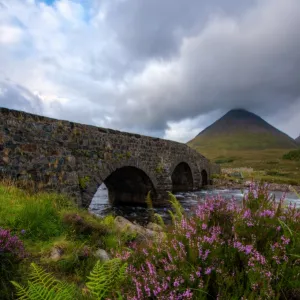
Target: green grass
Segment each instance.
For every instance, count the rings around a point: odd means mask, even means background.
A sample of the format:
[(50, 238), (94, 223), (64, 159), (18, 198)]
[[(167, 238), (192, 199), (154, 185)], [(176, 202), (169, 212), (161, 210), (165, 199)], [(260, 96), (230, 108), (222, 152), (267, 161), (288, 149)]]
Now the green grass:
[[(114, 217), (110, 216), (101, 219), (91, 214), (87, 210), (79, 209), (71, 200), (64, 196), (53, 193), (38, 193), (34, 194), (16, 187), (10, 182), (2, 182), (0, 184), (0, 227), (9, 230), (23, 240), (28, 257), (19, 266), (20, 274), (14, 280), (22, 283), (26, 282), (30, 263), (34, 262), (52, 272), (59, 278), (82, 285), (90, 271), (91, 271), (97, 260), (93, 254), (97, 249), (101, 248), (109, 252), (113, 249), (117, 249), (125, 245), (133, 238), (127, 234), (117, 231), (114, 225)], [(61, 257), (57, 260), (51, 259), (51, 253), (55, 247), (62, 251)], [(8, 281), (5, 289), (13, 291), (11, 284)]]
[(287, 160), (300, 161), (300, 150), (294, 150), (292, 151), (291, 151), (283, 155), (283, 159)]
[(286, 183), (296, 185), (300, 185), (300, 161), (283, 159), (283, 156), (290, 150), (284, 149), (276, 149), (254, 150), (233, 150), (222, 148), (222, 146), (213, 147), (210, 145), (194, 147), (195, 149), (212, 161), (221, 163), (221, 168), (253, 168), (255, 172), (251, 174), (246, 174), (245, 179), (253, 179), (257, 180), (261, 179), (268, 180), (275, 183)]
[(75, 205), (65, 197), (60, 195), (47, 193), (31, 194), (25, 192), (11, 185), (0, 185), (0, 226), (11, 229), (14, 233), (19, 233), (23, 230), (25, 230), (25, 238), (34, 241), (45, 241), (51, 238), (59, 236), (66, 232), (60, 217), (60, 211), (66, 208), (75, 208)]
[(196, 137), (188, 143), (191, 147), (200, 149), (203, 151), (208, 151), (216, 148), (221, 151), (225, 151), (229, 150), (233, 151), (240, 150), (254, 150), (277, 149), (288, 149), (292, 146), (286, 144), (286, 138), (283, 139), (280, 137), (271, 134), (261, 133), (240, 132), (242, 133), (223, 134), (207, 135), (204, 134)]

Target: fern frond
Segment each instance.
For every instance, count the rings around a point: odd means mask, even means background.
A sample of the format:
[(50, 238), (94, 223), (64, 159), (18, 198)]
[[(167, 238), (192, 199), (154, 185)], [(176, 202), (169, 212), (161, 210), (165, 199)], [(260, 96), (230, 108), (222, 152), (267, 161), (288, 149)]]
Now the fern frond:
[(100, 300), (105, 299), (107, 295), (113, 291), (125, 278), (125, 272), (128, 264), (124, 264), (120, 259), (113, 259), (102, 263), (99, 260), (96, 264), (88, 277), (89, 281), (86, 284), (91, 293), (95, 298), (96, 300)]
[(50, 290), (53, 286), (57, 285), (59, 281), (56, 280), (51, 273), (47, 273), (44, 269), (34, 263), (31, 263), (30, 267), (31, 265), (32, 270), (29, 277), (31, 283), (36, 284), (38, 284)]
[(55, 300), (74, 300), (74, 298), (77, 292), (76, 287), (75, 285), (66, 283), (67, 282), (59, 282), (56, 288), (56, 296), (52, 299)]
[(151, 192), (150, 190), (147, 194), (146, 199), (146, 201), (145, 199), (148, 209), (153, 209), (153, 205), (151, 197)]
[(173, 225), (174, 223), (175, 225), (176, 220), (175, 216), (171, 210), (168, 210), (169, 213), (171, 217)]
[(163, 220), (162, 216), (156, 213), (155, 212), (154, 216), (157, 224), (164, 228), (165, 226), (164, 220)]
[(16, 294), (18, 298), (18, 299), (22, 300), (26, 300), (29, 299), (29, 295), (27, 289), (21, 285), (14, 281), (11, 281), (12, 285), (13, 284), (17, 291)]
[(174, 195), (170, 192), (168, 192), (170, 200), (168, 201), (170, 202), (172, 207), (174, 211), (174, 215), (176, 219), (181, 220), (183, 217), (184, 212), (182, 207), (181, 205)]
[(32, 300), (39, 300), (43, 299), (48, 300), (53, 300), (55, 296), (55, 290), (53, 289), (49, 290), (44, 286), (40, 284), (34, 283), (33, 283), (29, 281), (28, 284), (28, 289), (29, 299)]
[(76, 287), (67, 283), (62, 282), (54, 278), (52, 274), (48, 273), (36, 264), (32, 263), (30, 266), (32, 270), (29, 276), (28, 287), (26, 288), (22, 286), (15, 282), (11, 283), (16, 287), (18, 299), (23, 300), (74, 300), (76, 293)]

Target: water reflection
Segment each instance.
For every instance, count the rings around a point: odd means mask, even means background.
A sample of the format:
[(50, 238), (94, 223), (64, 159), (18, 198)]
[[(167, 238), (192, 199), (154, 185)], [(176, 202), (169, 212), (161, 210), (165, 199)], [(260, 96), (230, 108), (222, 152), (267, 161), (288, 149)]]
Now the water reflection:
[[(149, 221), (149, 213), (147, 208), (143, 207), (119, 206), (113, 206), (109, 204), (108, 197), (108, 191), (103, 183), (99, 188), (97, 192), (94, 196), (91, 204), (89, 210), (93, 213), (100, 216), (104, 216), (111, 213), (115, 215), (123, 216), (131, 221), (135, 221), (143, 225)], [(204, 190), (195, 192), (179, 193), (176, 194), (177, 199), (178, 199), (186, 212), (190, 212), (197, 204), (208, 196), (219, 195), (229, 200), (233, 197), (239, 202), (243, 199), (243, 194), (240, 190), (220, 189), (214, 189), (212, 190)], [(297, 207), (300, 207), (300, 201), (295, 193), (289, 192), (286, 196), (286, 203), (296, 204)], [(168, 208), (155, 208), (154, 211), (162, 216), (167, 223), (170, 219), (168, 212)], [(275, 196), (277, 201), (281, 198), (283, 194), (282, 192), (272, 192)]]

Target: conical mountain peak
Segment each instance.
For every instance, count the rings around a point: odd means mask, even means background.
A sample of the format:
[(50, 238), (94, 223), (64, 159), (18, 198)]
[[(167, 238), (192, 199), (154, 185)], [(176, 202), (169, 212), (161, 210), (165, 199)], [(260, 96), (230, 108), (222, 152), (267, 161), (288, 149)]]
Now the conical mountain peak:
[(268, 123), (256, 114), (243, 109), (233, 109), (228, 112), (222, 117), (197, 135), (193, 140), (188, 143), (191, 147), (208, 147), (207, 145), (218, 147), (222, 147), (224, 149), (233, 149), (237, 150), (242, 149), (280, 149), (284, 148), (288, 149), (297, 147), (295, 140)]

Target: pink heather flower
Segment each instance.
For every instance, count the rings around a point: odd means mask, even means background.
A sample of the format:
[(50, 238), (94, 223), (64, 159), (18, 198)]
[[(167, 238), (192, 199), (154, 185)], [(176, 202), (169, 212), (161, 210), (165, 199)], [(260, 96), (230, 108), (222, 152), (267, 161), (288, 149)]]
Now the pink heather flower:
[(189, 290), (191, 289), (187, 289), (182, 295), (183, 299), (192, 299), (193, 293)]
[(269, 278), (273, 277), (272, 276), (272, 273), (269, 271), (264, 274)]
[(248, 209), (244, 212), (243, 217), (243, 219), (247, 219), (251, 218), (251, 211), (252, 210)]
[(270, 210), (265, 210), (259, 213), (260, 217), (268, 217), (273, 218), (275, 216), (275, 212)]
[(175, 279), (174, 284), (173, 282), (174, 287), (178, 287), (180, 284), (179, 280), (177, 279)]
[(202, 226), (202, 230), (206, 230), (207, 228), (207, 224), (203, 223)]
[(209, 266), (205, 271), (206, 276), (207, 275), (211, 274), (212, 270), (211, 266), (210, 268)]
[(289, 238), (285, 238), (285, 236), (281, 236), (281, 239), (284, 245), (288, 245), (290, 243), (290, 239)]
[(281, 229), (281, 226), (279, 226), (275, 229), (278, 231), (282, 230)]
[(250, 254), (253, 248), (253, 246), (251, 245), (246, 245), (244, 251), (246, 252), (244, 253), (248, 255), (249, 254)]
[(247, 223), (246, 223), (248, 227), (253, 227), (254, 225), (255, 224), (251, 221), (247, 221)]

